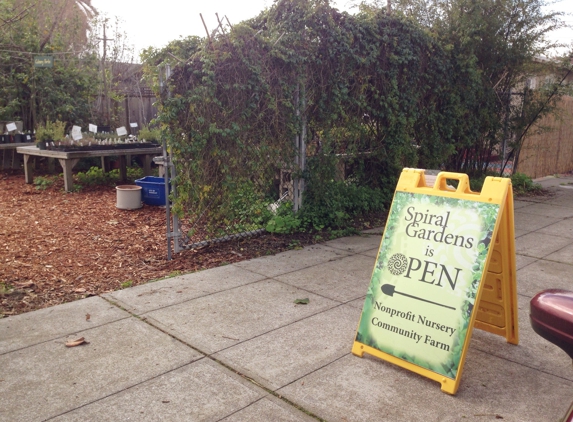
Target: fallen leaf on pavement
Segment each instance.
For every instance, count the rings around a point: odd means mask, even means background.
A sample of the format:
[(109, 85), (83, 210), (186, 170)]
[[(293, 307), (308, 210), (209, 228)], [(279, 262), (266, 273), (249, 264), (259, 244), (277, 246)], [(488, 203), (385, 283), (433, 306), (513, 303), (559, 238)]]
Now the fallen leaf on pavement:
[(75, 347), (84, 344), (88, 344), (83, 336), (79, 338), (74, 340), (67, 341), (65, 344), (66, 347)]
[(297, 299), (293, 302), (296, 304), (304, 304), (304, 305), (308, 304), (310, 300), (308, 299), (310, 298), (306, 298), (302, 299)]

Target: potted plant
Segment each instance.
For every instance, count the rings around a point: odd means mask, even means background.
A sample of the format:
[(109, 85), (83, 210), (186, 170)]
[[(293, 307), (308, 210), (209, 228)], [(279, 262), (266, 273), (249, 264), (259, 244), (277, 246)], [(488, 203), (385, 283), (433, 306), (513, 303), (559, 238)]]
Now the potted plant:
[(64, 139), (65, 133), (65, 123), (58, 120), (54, 122), (48, 120), (45, 124), (40, 124), (36, 129), (36, 146), (40, 149), (46, 149), (47, 145), (51, 142), (58, 141)]
[(139, 132), (137, 137), (139, 141), (143, 142), (160, 143), (161, 137), (161, 129), (157, 127), (155, 128), (150, 128), (144, 125)]

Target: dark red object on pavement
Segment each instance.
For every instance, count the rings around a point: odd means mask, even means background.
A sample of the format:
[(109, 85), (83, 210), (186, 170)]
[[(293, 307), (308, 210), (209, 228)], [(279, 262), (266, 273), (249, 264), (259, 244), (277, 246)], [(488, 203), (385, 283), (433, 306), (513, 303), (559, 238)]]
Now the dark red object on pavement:
[(565, 290), (555, 289), (550, 289), (541, 292), (535, 295), (530, 302), (530, 318), (532, 327), (537, 334), (558, 346), (562, 349), (573, 359), (573, 292)]

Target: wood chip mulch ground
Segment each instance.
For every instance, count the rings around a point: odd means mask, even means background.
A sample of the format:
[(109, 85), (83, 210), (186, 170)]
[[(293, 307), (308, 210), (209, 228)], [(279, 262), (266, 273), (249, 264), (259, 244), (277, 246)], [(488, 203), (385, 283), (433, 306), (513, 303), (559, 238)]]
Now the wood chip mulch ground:
[(145, 206), (137, 210), (127, 211), (116, 208), (116, 192), (113, 186), (84, 187), (77, 193), (64, 193), (61, 176), (55, 184), (44, 190), (39, 190), (33, 185), (27, 185), (21, 172), (0, 174), (0, 318), (18, 314), (144, 283), (157, 279), (214, 267), (270, 254), (314, 243), (317, 237), (311, 234), (300, 234), (285, 236), (267, 234), (251, 238), (223, 243), (198, 250), (174, 254), (171, 261), (167, 260), (165, 207)]

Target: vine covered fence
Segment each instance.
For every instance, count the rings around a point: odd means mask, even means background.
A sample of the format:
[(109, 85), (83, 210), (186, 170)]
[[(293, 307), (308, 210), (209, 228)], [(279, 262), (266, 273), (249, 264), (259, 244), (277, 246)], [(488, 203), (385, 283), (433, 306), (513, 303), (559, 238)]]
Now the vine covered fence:
[(162, 79), (157, 68), (168, 64), (173, 71), (164, 84), (156, 83), (160, 122), (177, 166), (177, 195), (172, 208), (179, 217), (189, 246), (264, 230), (282, 233), (294, 230), (345, 227), (352, 217), (362, 213), (381, 212), (390, 201), (396, 178), (403, 167), (440, 168), (456, 171), (486, 171), (491, 155), (508, 132), (508, 109), (498, 102), (500, 95), (480, 67), (478, 55), (483, 48), (446, 40), (399, 14), (388, 16), (383, 10), (365, 7), (354, 16), (332, 8), (327, 0), (279, 0), (259, 16), (231, 27), (223, 23), (206, 38), (192, 37), (172, 42), (162, 50), (149, 50), (144, 58), (148, 78)]

